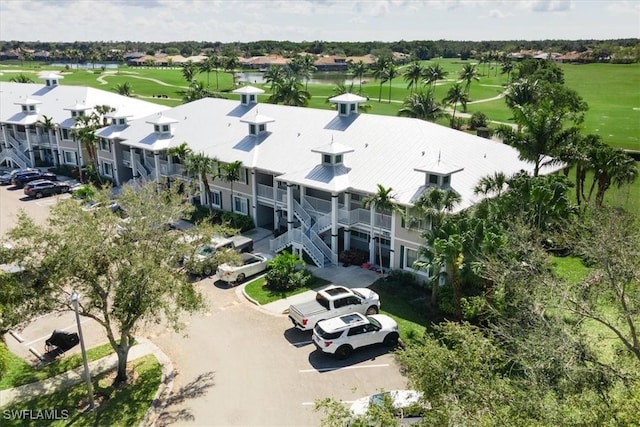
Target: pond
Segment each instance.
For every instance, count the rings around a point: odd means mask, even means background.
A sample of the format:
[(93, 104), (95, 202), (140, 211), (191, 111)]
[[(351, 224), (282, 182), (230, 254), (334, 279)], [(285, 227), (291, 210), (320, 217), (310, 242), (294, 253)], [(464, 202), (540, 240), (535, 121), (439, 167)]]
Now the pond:
[[(352, 75), (344, 72), (317, 72), (313, 74), (312, 78), (308, 80), (308, 83), (315, 84), (336, 85), (342, 83), (348, 86), (352, 84), (357, 85), (359, 84), (359, 79), (353, 79)], [(264, 72), (241, 72), (236, 74), (239, 83), (262, 84), (266, 83), (264, 77)]]
[(109, 69), (114, 69), (118, 68), (119, 64), (117, 63), (93, 63), (87, 62), (89, 63), (54, 63), (49, 65), (57, 67), (63, 67), (63, 68), (67, 67), (70, 69), (100, 69), (104, 68)]

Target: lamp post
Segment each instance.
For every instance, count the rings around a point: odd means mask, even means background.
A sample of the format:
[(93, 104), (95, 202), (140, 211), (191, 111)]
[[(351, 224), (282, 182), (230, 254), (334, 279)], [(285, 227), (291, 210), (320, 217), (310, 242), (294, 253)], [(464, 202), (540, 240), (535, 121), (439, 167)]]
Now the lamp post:
[(78, 301), (79, 295), (75, 291), (70, 295), (70, 300), (72, 303), (74, 308), (76, 319), (79, 338), (80, 342), (83, 361), (84, 367), (84, 374), (89, 396), (89, 410), (93, 410), (95, 407), (91, 378), (88, 363), (84, 341), (82, 331), (79, 313), (78, 308)]

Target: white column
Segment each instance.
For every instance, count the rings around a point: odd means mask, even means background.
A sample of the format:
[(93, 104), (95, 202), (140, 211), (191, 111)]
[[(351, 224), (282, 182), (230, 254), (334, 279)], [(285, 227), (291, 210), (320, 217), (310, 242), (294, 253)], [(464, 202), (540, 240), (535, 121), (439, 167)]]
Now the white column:
[(60, 165), (63, 163), (62, 154), (60, 147), (59, 128), (56, 126), (53, 130), (53, 134), (55, 138), (55, 142), (56, 146), (55, 151), (55, 155), (57, 158), (58, 165)]
[(254, 222), (257, 228), (257, 182), (255, 170), (251, 170), (251, 181), (252, 195), (251, 199), (252, 205), (252, 215)]
[(305, 188), (303, 185), (299, 185), (300, 199), (300, 204), (304, 209), (304, 203), (303, 203), (305, 195)]
[(131, 162), (132, 170), (132, 175), (134, 179), (137, 178), (137, 174), (136, 157), (135, 159), (136, 153), (136, 149), (132, 147), (130, 149)]
[(154, 159), (155, 175), (155, 179), (157, 184), (160, 184), (160, 153), (156, 150), (154, 153), (153, 151)]
[(116, 151), (116, 140), (110, 140), (109, 142), (111, 146), (112, 154), (113, 166), (112, 170), (114, 176), (113, 177), (115, 186), (120, 186), (119, 173), (120, 165), (117, 160)]
[(338, 254), (338, 247), (339, 249), (338, 242), (338, 194), (333, 194), (332, 192), (331, 197), (331, 249), (334, 254)]
[(395, 210), (391, 212), (391, 219), (390, 242), (390, 251), (389, 268), (392, 269), (395, 267), (395, 239), (396, 219), (397, 219)]
[(25, 126), (25, 135), (27, 143), (29, 155), (30, 163), (31, 163), (30, 167), (35, 167), (35, 159), (31, 144), (30, 138), (29, 134), (30, 134), (28, 126)]
[(293, 219), (294, 215), (293, 210), (293, 185), (289, 183), (287, 183), (287, 231), (292, 231), (293, 227)]
[(369, 264), (375, 264), (375, 245), (374, 234), (375, 212), (375, 206), (372, 204), (370, 208), (370, 224), (371, 224), (369, 244)]
[(273, 182), (272, 180), (273, 188), (272, 186), (273, 202), (273, 219), (274, 229), (279, 229), (279, 225), (278, 204), (278, 184), (274, 177)]

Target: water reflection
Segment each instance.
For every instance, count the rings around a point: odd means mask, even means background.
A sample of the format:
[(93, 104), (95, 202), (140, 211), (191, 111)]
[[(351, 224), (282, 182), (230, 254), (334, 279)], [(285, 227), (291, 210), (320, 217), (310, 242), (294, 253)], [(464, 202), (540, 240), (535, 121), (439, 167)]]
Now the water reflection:
[[(352, 84), (357, 85), (359, 84), (359, 80), (353, 78), (350, 74), (342, 72), (317, 72), (313, 74), (312, 78), (308, 80), (308, 83), (313, 84), (320, 84), (331, 85), (344, 84), (348, 86)], [(265, 73), (259, 72), (241, 72), (236, 74), (239, 83), (260, 84), (266, 83), (264, 76)]]

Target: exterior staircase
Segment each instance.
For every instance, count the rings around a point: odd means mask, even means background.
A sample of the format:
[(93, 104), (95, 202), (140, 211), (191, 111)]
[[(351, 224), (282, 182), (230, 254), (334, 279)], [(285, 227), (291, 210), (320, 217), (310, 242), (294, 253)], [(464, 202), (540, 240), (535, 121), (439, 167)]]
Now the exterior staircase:
[(294, 244), (299, 244), (318, 267), (323, 267), (338, 264), (337, 256), (323, 240), (319, 234), (331, 228), (330, 214), (319, 214), (314, 211), (306, 209), (294, 200), (293, 207), (293, 214), (300, 222), (301, 226), (285, 233), (270, 241), (270, 249), (276, 253)]

